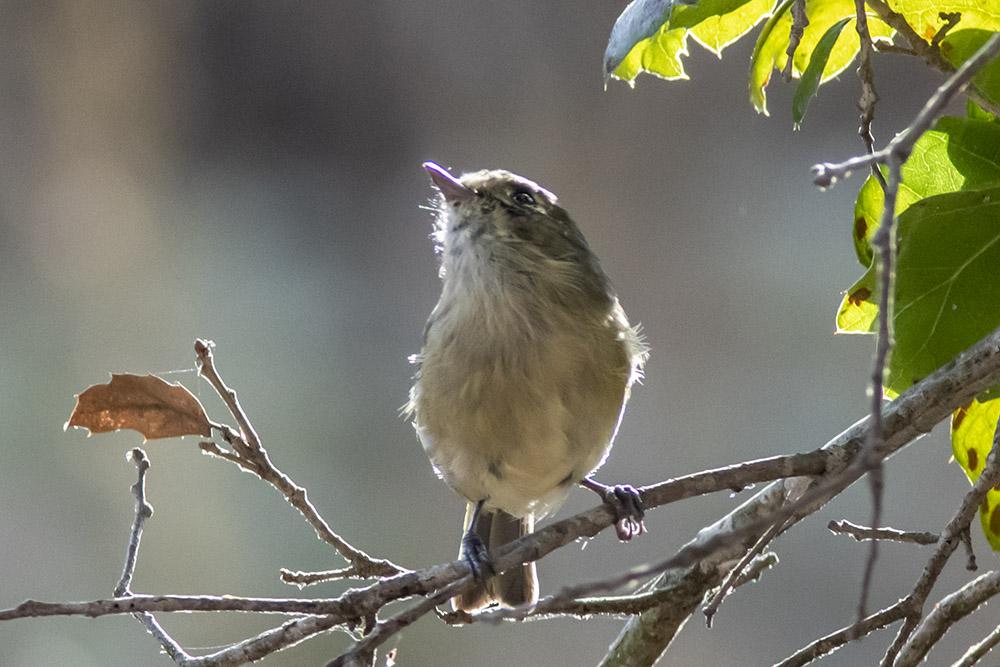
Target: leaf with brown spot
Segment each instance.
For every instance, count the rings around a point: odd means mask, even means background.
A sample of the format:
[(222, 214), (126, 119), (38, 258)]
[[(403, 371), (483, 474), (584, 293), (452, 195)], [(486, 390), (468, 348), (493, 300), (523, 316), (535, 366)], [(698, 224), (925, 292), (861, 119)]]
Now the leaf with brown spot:
[(868, 225), (866, 219), (863, 217), (857, 217), (855, 221), (855, 238), (858, 240), (862, 240), (866, 239), (867, 235), (867, 231)]
[[(982, 467), (992, 447), (994, 434), (1000, 414), (1000, 399), (990, 398), (995, 394), (991, 391), (959, 409), (953, 415), (951, 436), (954, 459), (962, 468), (968, 477), (970, 482), (974, 482), (982, 472)], [(994, 550), (1000, 551), (1000, 483), (987, 492), (980, 505), (981, 524), (986, 538)]]
[(147, 439), (154, 439), (192, 435), (210, 436), (210, 424), (203, 407), (195, 396), (182, 385), (169, 383), (154, 375), (112, 374), (112, 380), (107, 384), (92, 386), (77, 396), (77, 404), (66, 426), (83, 427), (94, 433), (103, 433), (124, 429), (132, 429), (139, 432)]
[(957, 408), (952, 416), (951, 423), (951, 430), (953, 433), (960, 428), (969, 410), (970, 404)]
[(989, 524), (990, 531), (995, 535), (1000, 534), (1000, 512), (998, 507), (994, 507), (990, 515)]
[(860, 307), (863, 303), (869, 300), (871, 296), (871, 290), (865, 287), (861, 287), (853, 292), (848, 296), (848, 302), (852, 305)]

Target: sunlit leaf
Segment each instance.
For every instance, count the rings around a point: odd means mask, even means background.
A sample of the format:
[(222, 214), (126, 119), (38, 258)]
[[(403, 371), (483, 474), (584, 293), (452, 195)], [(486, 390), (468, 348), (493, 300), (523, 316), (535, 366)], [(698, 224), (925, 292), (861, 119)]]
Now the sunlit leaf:
[[(957, 67), (975, 53), (986, 41), (994, 33), (990, 30), (974, 29), (958, 29), (948, 33), (947, 39), (942, 42), (942, 51), (951, 64)], [(995, 59), (979, 70), (973, 78), (973, 82), (979, 90), (995, 103), (1000, 103), (1000, 60)], [(960, 26), (967, 25), (964, 14)]]
[(630, 79), (617, 73), (620, 67), (638, 44), (657, 34), (669, 19), (674, 0), (632, 0), (618, 17), (612, 29), (604, 56), (604, 65), (605, 79), (612, 76), (631, 82), (638, 73), (637, 61), (642, 59), (636, 57), (626, 70), (634, 73)]
[[(913, 203), (898, 218), (894, 324), (895, 344), (890, 360), (887, 387), (894, 392), (901, 392), (947, 362), (1000, 324), (1000, 237), (1000, 185), (983, 189), (942, 194)], [(878, 299), (874, 287), (874, 268), (870, 268), (860, 281), (847, 292), (837, 317), (838, 331), (861, 333), (872, 330)]]
[[(903, 181), (898, 192), (896, 208), (897, 215), (915, 202), (930, 196), (967, 189), (976, 189), (1000, 180), (1000, 124), (990, 121), (965, 119), (956, 117), (944, 117), (939, 119), (933, 129), (924, 133), (916, 143), (910, 157), (902, 169)], [(856, 201), (853, 232), (853, 240), (858, 259), (864, 267), (870, 266), (872, 259), (870, 241), (880, 224), (884, 200), (881, 187), (873, 177), (869, 177), (863, 186)]]
[(820, 83), (821, 76), (826, 66), (832, 50), (842, 30), (854, 18), (846, 17), (830, 26), (817, 43), (806, 68), (802, 75), (793, 100), (793, 120), (796, 125), (801, 123), (810, 100), (815, 95)]
[(773, 0), (703, 0), (697, 3), (677, 0), (635, 0), (626, 7), (613, 28), (604, 59), (605, 76), (623, 80), (631, 85), (640, 73), (645, 72), (664, 79), (687, 79), (681, 57), (688, 55), (687, 40), (689, 35), (711, 52), (717, 54), (745, 34), (768, 15)]
[(875, 329), (874, 325), (878, 312), (878, 306), (876, 299), (875, 270), (871, 269), (848, 290), (843, 299), (837, 317), (836, 333), (859, 334), (871, 333)]
[[(1000, 414), (1000, 399), (990, 399), (986, 397), (980, 397), (967, 406), (960, 408), (953, 413), (951, 424), (951, 436), (952, 448), (955, 459), (963, 469), (973, 484), (981, 473), (993, 444), (994, 434)], [(994, 550), (1000, 551), (1000, 490), (993, 488), (987, 492), (985, 500), (980, 506), (980, 519), (985, 536)]]
[(153, 375), (140, 376), (129, 374), (113, 374), (111, 383), (92, 386), (80, 394), (67, 426), (82, 427), (94, 433), (103, 433), (124, 429), (132, 429), (140, 432), (146, 439), (153, 439), (193, 435), (210, 436), (210, 424), (204, 409), (196, 397), (182, 385), (169, 383)]
[(1000, 6), (995, 2), (980, 0), (893, 0), (891, 4), (893, 9), (902, 15), (918, 34), (925, 38), (929, 43), (946, 21), (940, 17), (942, 13), (961, 13), (960, 23), (952, 30), (972, 28), (990, 31), (1000, 31)]
[(673, 10), (671, 21), (671, 28), (688, 28), (693, 38), (706, 49), (719, 56), (725, 48), (735, 42), (770, 15), (774, 0), (702, 0), (695, 5), (691, 6), (678, 4)]
[[(750, 74), (750, 99), (758, 112), (767, 114), (765, 87), (769, 82), (774, 69), (781, 71), (788, 60), (787, 51), (792, 20), (789, 8), (792, 2), (785, 2), (777, 8), (759, 36), (751, 59)], [(792, 62), (792, 77), (800, 77), (805, 70), (819, 41), (831, 26), (843, 19), (855, 16), (855, 4), (853, 0), (813, 0), (805, 5), (809, 24), (805, 28)], [(854, 58), (859, 48), (859, 41), (856, 31), (843, 31), (836, 41), (827, 59), (820, 78), (820, 86), (844, 70)], [(869, 31), (873, 39), (881, 37), (891, 37), (894, 31), (870, 11), (867, 15)]]

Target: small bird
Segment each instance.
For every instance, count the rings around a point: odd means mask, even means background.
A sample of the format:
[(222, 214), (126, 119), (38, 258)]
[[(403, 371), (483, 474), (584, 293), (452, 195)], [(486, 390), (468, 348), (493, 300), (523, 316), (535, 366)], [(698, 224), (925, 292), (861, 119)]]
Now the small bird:
[(533, 531), (534, 522), (561, 506), (571, 487), (579, 483), (597, 492), (616, 510), (618, 537), (625, 540), (642, 531), (642, 504), (634, 487), (601, 485), (589, 477), (605, 460), (618, 429), (633, 382), (640, 378), (648, 350), (636, 327), (631, 327), (607, 278), (580, 231), (552, 193), (529, 180), (504, 170), (483, 170), (457, 177), (430, 161), (424, 165), (439, 193), (434, 237), (441, 259), (442, 293), (426, 324), (422, 352), (410, 359), (419, 366), (405, 411), (413, 416), (416, 432), (437, 474), (468, 502), (460, 557), (468, 563), (481, 585), (453, 600), (454, 608), (471, 612), (495, 602), (511, 607), (538, 601), (537, 575), (534, 562), (500, 573), (494, 573), (488, 552)]

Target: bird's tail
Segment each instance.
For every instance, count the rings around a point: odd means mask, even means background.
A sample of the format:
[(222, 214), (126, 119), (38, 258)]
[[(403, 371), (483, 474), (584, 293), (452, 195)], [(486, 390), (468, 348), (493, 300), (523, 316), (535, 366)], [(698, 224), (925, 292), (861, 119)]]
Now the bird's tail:
[[(480, 585), (452, 599), (452, 604), (455, 609), (470, 612), (480, 609), (495, 601), (505, 606), (514, 607), (524, 604), (534, 604), (538, 598), (538, 583), (535, 562), (515, 566), (494, 576), (487, 577)], [(475, 527), (475, 531), (490, 554), (502, 545), (513, 541), (533, 531), (533, 516), (518, 518), (501, 510), (483, 511), (480, 515)], [(475, 505), (469, 503), (463, 527), (467, 530), (472, 519)]]

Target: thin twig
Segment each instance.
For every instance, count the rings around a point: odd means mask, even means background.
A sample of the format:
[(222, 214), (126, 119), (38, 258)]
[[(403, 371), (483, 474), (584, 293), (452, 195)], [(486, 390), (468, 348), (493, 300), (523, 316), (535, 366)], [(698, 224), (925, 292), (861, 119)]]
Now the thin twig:
[(939, 535), (928, 532), (904, 531), (886, 527), (874, 530), (870, 527), (860, 526), (845, 520), (838, 521), (830, 521), (827, 527), (831, 532), (850, 535), (858, 541), (864, 541), (873, 539), (911, 543), (922, 545), (930, 545), (938, 543)]
[(202, 450), (228, 459), (264, 479), (284, 495), (288, 502), (300, 512), (313, 527), (320, 538), (333, 546), (350, 563), (351, 568), (344, 570), (346, 576), (364, 579), (391, 576), (408, 571), (384, 559), (374, 559), (352, 545), (335, 533), (309, 500), (306, 489), (295, 484), (293, 480), (273, 465), (256, 432), (239, 402), (236, 392), (224, 383), (215, 365), (212, 342), (198, 338), (195, 342), (196, 360), (200, 375), (205, 378), (223, 400), (238, 424), (240, 431), (219, 425), (213, 425), (234, 449), (233, 454), (216, 447), (212, 448), (202, 444)]
[[(872, 129), (875, 106), (879, 99), (875, 87), (872, 60), (873, 46), (868, 25), (866, 9), (864, 0), (855, 0), (856, 28), (859, 38), (859, 65), (857, 71), (862, 84), (862, 90), (858, 105), (860, 112), (860, 118), (861, 124), (858, 131), (865, 144), (866, 152), (870, 154), (875, 151)], [(877, 165), (872, 165), (872, 174), (878, 181), (884, 190), (886, 182)]]
[(904, 601), (907, 607), (907, 618), (884, 657), (882, 664), (886, 667), (893, 664), (911, 640), (912, 633), (917, 629), (924, 605), (945, 564), (962, 540), (961, 535), (966, 530), (989, 490), (1000, 481), (1000, 422), (994, 434), (992, 447), (982, 471), (971, 489), (964, 498), (957, 512), (942, 532), (938, 548), (929, 560), (917, 582)]
[(809, 24), (809, 20), (806, 11), (806, 0), (794, 0), (790, 8), (790, 12), (792, 17), (792, 23), (789, 34), (789, 42), (786, 52), (787, 59), (785, 66), (782, 71), (782, 76), (786, 82), (791, 81), (793, 70), (793, 59), (802, 37), (805, 29)]
[(912, 51), (924, 59), (926, 63), (944, 72), (950, 73), (955, 69), (943, 56), (939, 48), (928, 43), (910, 26), (903, 15), (894, 11), (884, 0), (866, 0), (866, 4), (878, 15), (880, 19), (896, 31), (907, 43)]
[[(949, 19), (945, 18), (946, 24), (937, 33), (931, 43), (923, 39), (909, 24), (903, 15), (896, 12), (883, 0), (866, 0), (867, 5), (888, 25), (894, 29), (909, 44), (909, 49), (880, 45), (879, 50), (911, 54), (922, 57), (926, 63), (945, 73), (951, 74), (956, 68), (942, 55), (939, 42), (944, 36), (942, 30), (950, 29)], [(977, 104), (994, 115), (1000, 115), (1000, 107), (973, 82), (966, 91), (966, 95)]]
[[(885, 0), (866, 0), (867, 5), (878, 15), (880, 19), (896, 31), (908, 43), (909, 49), (891, 46), (880, 46), (879, 50), (915, 55), (923, 58), (926, 63), (949, 75), (957, 69), (944, 57), (940, 47), (940, 42), (953, 25), (950, 14), (943, 15), (946, 23), (939, 29), (930, 43), (928, 42), (910, 26), (903, 15), (892, 10)], [(974, 102), (994, 115), (1000, 115), (1000, 107), (973, 82), (968, 88), (966, 95)]]
[(979, 642), (971, 646), (960, 659), (953, 664), (952, 667), (972, 667), (991, 650), (1000, 643), (1000, 624), (992, 632)]
[(890, 666), (907, 639), (919, 624), (923, 606), (935, 582), (948, 558), (955, 550), (963, 529), (967, 528), (977, 508), (993, 482), (1000, 478), (1000, 446), (996, 445), (999, 432), (994, 436), (994, 446), (980, 477), (963, 499), (956, 513), (946, 526), (937, 543), (937, 547), (910, 593), (900, 601), (862, 620), (817, 640), (778, 663), (774, 667), (800, 667), (849, 643), (899, 620), (905, 621), (882, 661), (883, 666)]
[(364, 639), (360, 641), (349, 651), (327, 665), (330, 667), (343, 667), (357, 663), (365, 664), (364, 661), (374, 657), (374, 650), (394, 635), (458, 593), (469, 582), (464, 579), (460, 579), (410, 608), (385, 621), (378, 624)]
[(948, 32), (961, 21), (961, 12), (940, 12), (939, 16), (945, 23), (938, 30), (933, 37), (930, 44), (936, 48), (940, 48), (940, 43), (946, 36)]
[(894, 667), (913, 667), (921, 662), (929, 651), (953, 625), (1000, 592), (1000, 571), (990, 571), (982, 575), (941, 600), (916, 629), (894, 663)]
[(970, 527), (968, 526), (960, 533), (960, 538), (965, 549), (967, 559), (966, 566), (966, 571), (977, 571), (978, 567), (972, 544)]
[(897, 603), (889, 607), (873, 614), (866, 618), (860, 623), (852, 624), (817, 640), (799, 650), (773, 667), (802, 667), (828, 654), (850, 642), (883, 628), (905, 617), (906, 611), (901, 603)]
[(309, 586), (345, 578), (351, 576), (352, 572), (349, 568), (313, 572), (293, 571), (282, 567), (279, 571), (279, 578), (285, 583), (297, 586), (301, 588)]
[[(620, 640), (627, 642), (632, 633), (632, 622), (638, 619), (664, 620), (663, 636), (671, 636), (702, 600), (705, 591), (721, 583), (723, 564), (743, 555), (748, 534), (738, 529), (763, 516), (768, 526), (777, 518), (770, 510), (802, 494), (797, 490), (809, 478), (795, 478), (772, 483), (732, 513), (706, 529), (692, 547), (683, 549), (667, 580), (664, 602), (633, 619)], [(372, 615), (390, 601), (416, 595), (432, 595), (469, 574), (467, 564), (458, 561), (380, 580), (365, 588), (346, 591), (329, 609), (320, 606), (324, 601), (295, 601), (283, 610), (274, 605), (269, 611), (325, 615), (296, 619), (261, 636), (207, 657), (203, 664), (232, 664), (224, 662), (208, 663), (207, 658), (224, 661), (264, 655), (291, 642)], [(931, 428), (984, 390), (1000, 381), (1000, 328), (958, 356), (954, 362), (923, 379), (885, 407), (886, 455), (891, 454)], [(661, 483), (643, 491), (648, 507), (708, 492), (739, 487), (793, 470), (806, 475), (842, 476), (860, 452), (866, 438), (867, 422), (865, 418), (830, 442), (822, 451), (760, 461)], [(536, 559), (581, 537), (593, 536), (613, 524), (615, 516), (602, 504), (578, 515), (551, 524), (495, 553), (495, 565), (502, 570)], [(13, 609), (0, 611), (0, 621), (38, 615), (89, 615), (189, 609), (238, 608), (239, 600), (192, 598), (187, 599), (137, 596), (129, 599), (100, 600), (89, 603), (49, 605), (29, 601)], [(816, 510), (818, 503), (796, 513), (796, 519)]]
[(782, 526), (775, 524), (770, 527), (730, 571), (723, 583), (703, 610), (707, 627), (711, 628), (713, 618), (725, 597), (735, 588), (735, 583), (747, 566), (756, 559), (763, 550), (780, 532)]
[[(139, 448), (133, 448), (129, 454), (129, 458), (135, 465), (137, 472), (137, 482), (130, 488), (135, 498), (135, 513), (130, 535), (126, 558), (122, 574), (114, 592), (116, 598), (132, 598), (130, 586), (137, 560), (138, 552), (145, 520), (152, 516), (154, 508), (146, 501), (145, 488), (145, 476), (150, 467), (150, 462), (145, 452)], [(140, 612), (132, 612), (134, 616), (160, 644), (164, 651), (178, 664), (183, 664), (192, 657), (165, 631), (150, 613)]]
[[(891, 156), (896, 160), (905, 161), (918, 138), (929, 128), (950, 102), (969, 82), (976, 73), (1000, 51), (1000, 32), (991, 36), (975, 54), (963, 63), (961, 67), (941, 85), (929, 99), (920, 112), (911, 123), (881, 150), (869, 155), (857, 156), (840, 163), (821, 163), (812, 167), (815, 185), (822, 187), (830, 187), (842, 178), (846, 178), (853, 170), (870, 167), (873, 163), (888, 164)], [(871, 7), (874, 0), (868, 0)]]
[(145, 499), (145, 476), (150, 466), (146, 453), (140, 448), (133, 448), (129, 454), (129, 460), (134, 463), (137, 471), (137, 481), (131, 488), (132, 492), (135, 497), (135, 514), (130, 534), (126, 557), (121, 577), (114, 590), (114, 597), (127, 597), (131, 595), (130, 586), (136, 564), (144, 523), (146, 519), (152, 516), (153, 508)]
[[(872, 499), (872, 531), (876, 530), (880, 524), (884, 483), (882, 457), (878, 454), (883, 436), (881, 418), (884, 380), (892, 344), (895, 276), (894, 261), (896, 252), (895, 221), (896, 198), (902, 179), (902, 166), (908, 158), (916, 141), (931, 125), (955, 94), (966, 86), (974, 74), (1000, 50), (1000, 33), (994, 35), (937, 90), (911, 124), (892, 140), (885, 149), (835, 165), (824, 164), (812, 167), (816, 185), (828, 186), (849, 173), (852, 168), (865, 164), (877, 172), (879, 163), (887, 165), (888, 179), (884, 191), (883, 210), (879, 228), (871, 241), (875, 254), (879, 309), (875, 355), (870, 385), (872, 427), (866, 453), (862, 459), (869, 477)], [(872, 539), (864, 570), (857, 612), (858, 624), (867, 616), (867, 603), (878, 551), (878, 540)], [(859, 10), (859, 25), (864, 13)]]

